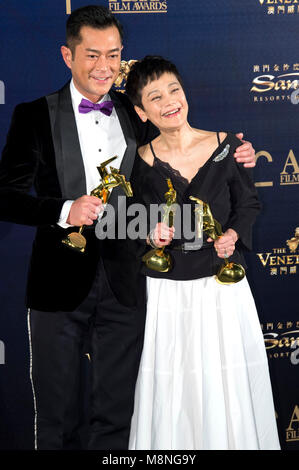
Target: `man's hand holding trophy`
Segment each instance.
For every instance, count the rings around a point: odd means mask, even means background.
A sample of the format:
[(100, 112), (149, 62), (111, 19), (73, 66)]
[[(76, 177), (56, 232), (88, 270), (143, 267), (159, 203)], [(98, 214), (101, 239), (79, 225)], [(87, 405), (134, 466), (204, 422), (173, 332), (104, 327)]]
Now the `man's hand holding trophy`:
[[(98, 198), (105, 204), (107, 203), (112, 190), (114, 188), (120, 185), (124, 192), (127, 197), (132, 197), (133, 194), (130, 182), (126, 180), (124, 175), (119, 174), (119, 170), (114, 168), (110, 166), (110, 173), (107, 169), (106, 166), (118, 157), (115, 156), (104, 162), (97, 168), (100, 174), (102, 181), (96, 188), (91, 191), (90, 195)], [(78, 232), (72, 232), (68, 234), (66, 238), (62, 240), (62, 243), (71, 248), (79, 252), (84, 253), (86, 246), (86, 240), (82, 233), (85, 225), (81, 225)]]

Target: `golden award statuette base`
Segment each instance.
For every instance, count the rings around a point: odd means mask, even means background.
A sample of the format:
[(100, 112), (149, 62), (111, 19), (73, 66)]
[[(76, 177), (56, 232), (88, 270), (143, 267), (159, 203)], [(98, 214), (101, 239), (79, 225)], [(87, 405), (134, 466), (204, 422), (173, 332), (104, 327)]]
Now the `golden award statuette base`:
[(245, 274), (245, 270), (244, 270), (243, 266), (237, 263), (229, 262), (229, 261), (225, 259), (225, 264), (221, 266), (216, 276), (215, 277), (216, 281), (220, 284), (226, 285), (230, 285), (236, 283), (240, 281), (244, 278)]
[(151, 250), (143, 256), (142, 260), (145, 262), (147, 267), (153, 270), (160, 272), (168, 272), (172, 267), (172, 261), (171, 256), (162, 249), (154, 249), (152, 250)]
[(68, 246), (68, 247), (80, 252), (84, 252), (85, 250), (86, 244), (86, 240), (84, 236), (79, 232), (73, 232), (69, 234), (68, 234), (67, 238), (63, 239), (62, 242), (63, 243)]

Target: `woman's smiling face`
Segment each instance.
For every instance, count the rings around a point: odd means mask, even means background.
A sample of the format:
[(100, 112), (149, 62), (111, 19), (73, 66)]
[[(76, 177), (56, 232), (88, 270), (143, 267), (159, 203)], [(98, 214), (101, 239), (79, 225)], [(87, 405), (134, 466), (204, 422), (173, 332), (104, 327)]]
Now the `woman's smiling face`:
[(181, 127), (187, 120), (188, 109), (188, 105), (183, 88), (174, 74), (166, 72), (160, 78), (150, 81), (142, 90), (141, 101), (144, 109), (142, 109), (136, 105), (135, 108), (138, 114), (143, 121), (150, 120), (154, 125), (160, 129), (173, 129)]

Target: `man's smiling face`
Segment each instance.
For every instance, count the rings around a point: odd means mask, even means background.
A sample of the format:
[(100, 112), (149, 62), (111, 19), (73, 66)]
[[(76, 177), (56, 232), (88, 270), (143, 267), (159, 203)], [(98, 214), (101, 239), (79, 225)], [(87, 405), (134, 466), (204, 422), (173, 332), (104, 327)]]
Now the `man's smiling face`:
[(119, 73), (121, 58), (122, 43), (118, 29), (114, 26), (108, 27), (104, 29), (99, 29), (83, 26), (80, 31), (81, 42), (75, 46), (74, 54), (67, 46), (62, 46), (61, 50), (63, 58), (67, 66), (71, 69), (74, 85), (81, 94), (93, 102), (99, 101), (111, 88)]

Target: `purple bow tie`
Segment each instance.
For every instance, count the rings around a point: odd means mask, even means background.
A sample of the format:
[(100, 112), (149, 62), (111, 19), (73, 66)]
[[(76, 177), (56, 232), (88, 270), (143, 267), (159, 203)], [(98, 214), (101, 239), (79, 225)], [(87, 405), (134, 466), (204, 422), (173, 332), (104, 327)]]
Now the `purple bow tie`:
[(101, 103), (93, 103), (90, 101), (86, 99), (82, 99), (81, 103), (79, 105), (79, 112), (85, 114), (93, 110), (97, 110), (101, 111), (104, 115), (110, 116), (112, 112), (113, 106), (114, 106), (112, 101), (105, 101)]

